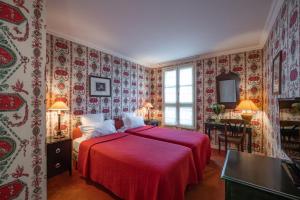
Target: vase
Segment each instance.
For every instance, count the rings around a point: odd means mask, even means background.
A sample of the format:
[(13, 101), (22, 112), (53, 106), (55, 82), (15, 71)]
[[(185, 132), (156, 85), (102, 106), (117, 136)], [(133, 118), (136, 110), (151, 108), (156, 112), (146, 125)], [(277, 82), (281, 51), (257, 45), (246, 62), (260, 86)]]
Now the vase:
[(219, 123), (221, 120), (220, 115), (216, 115), (215, 122)]

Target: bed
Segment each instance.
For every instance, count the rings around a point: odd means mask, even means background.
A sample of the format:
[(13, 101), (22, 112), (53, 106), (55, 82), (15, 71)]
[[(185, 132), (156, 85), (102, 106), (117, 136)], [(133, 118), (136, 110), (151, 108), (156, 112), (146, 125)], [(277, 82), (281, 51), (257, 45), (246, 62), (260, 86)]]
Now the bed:
[(130, 134), (139, 136), (165, 142), (181, 145), (187, 147), (191, 149), (193, 153), (195, 164), (198, 176), (198, 181), (202, 180), (204, 169), (206, 165), (210, 160), (211, 152), (210, 141), (207, 135), (198, 132), (187, 130), (181, 130), (168, 128), (164, 128), (147, 125), (139, 127), (136, 128), (128, 129), (124, 131)]
[[(191, 149), (183, 146), (131, 135), (127, 133), (117, 133), (86, 140), (75, 139), (79, 143), (78, 156), (78, 169), (81, 175), (86, 178), (98, 183), (110, 190), (120, 198), (133, 200), (142, 199), (148, 200), (161, 199), (174, 199), (183, 200), (185, 190), (187, 185), (197, 183), (197, 172), (195, 166)], [(77, 133), (81, 131), (75, 130)]]

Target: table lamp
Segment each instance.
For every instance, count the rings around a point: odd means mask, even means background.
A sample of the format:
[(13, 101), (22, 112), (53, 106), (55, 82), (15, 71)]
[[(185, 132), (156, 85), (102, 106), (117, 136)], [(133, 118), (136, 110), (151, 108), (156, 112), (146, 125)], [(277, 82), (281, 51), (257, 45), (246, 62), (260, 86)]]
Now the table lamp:
[(62, 138), (65, 136), (62, 133), (61, 129), (60, 125), (61, 127), (61, 111), (65, 111), (69, 110), (69, 108), (65, 103), (61, 101), (58, 101), (54, 103), (48, 110), (53, 111), (57, 111), (58, 115), (58, 128), (55, 136), (53, 137), (56, 138)]
[(250, 122), (252, 119), (253, 115), (253, 111), (257, 111), (259, 110), (255, 104), (250, 100), (242, 100), (236, 108), (236, 110), (240, 110), (243, 111), (241, 115), (242, 119), (248, 122)]
[(148, 112), (148, 120), (150, 120), (150, 109), (154, 107), (153, 106), (151, 103), (147, 102), (146, 102), (144, 106), (147, 110)]

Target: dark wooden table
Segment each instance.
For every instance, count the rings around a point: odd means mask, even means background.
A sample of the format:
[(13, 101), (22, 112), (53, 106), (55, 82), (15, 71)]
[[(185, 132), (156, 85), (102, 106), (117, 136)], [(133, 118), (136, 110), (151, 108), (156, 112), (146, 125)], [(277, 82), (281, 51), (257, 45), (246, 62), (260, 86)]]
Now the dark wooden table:
[(144, 122), (146, 125), (159, 126), (161, 125), (159, 124), (161, 124), (159, 120), (154, 119), (150, 119), (148, 120), (144, 120)]
[(273, 199), (275, 200), (300, 199), (300, 190), (295, 186), (282, 166), (283, 160), (280, 159), (251, 154), (229, 150), (227, 154), (224, 166), (222, 172), (221, 178), (225, 180), (225, 200), (251, 200), (249, 199), (266, 200)]
[[(204, 123), (205, 127), (205, 134), (207, 134), (211, 139), (211, 130), (215, 130), (224, 131), (225, 129), (225, 124), (221, 122), (208, 121)], [(252, 153), (252, 127), (249, 125), (247, 125), (246, 129), (246, 133), (248, 137), (248, 143), (247, 145), (248, 153)]]

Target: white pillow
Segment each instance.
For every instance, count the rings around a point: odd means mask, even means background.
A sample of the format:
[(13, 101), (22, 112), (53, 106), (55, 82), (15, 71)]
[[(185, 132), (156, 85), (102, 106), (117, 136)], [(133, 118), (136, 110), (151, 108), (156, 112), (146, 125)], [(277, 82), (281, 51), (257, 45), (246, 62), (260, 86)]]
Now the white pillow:
[(96, 137), (100, 136), (107, 135), (114, 133), (116, 133), (115, 125), (114, 120), (105, 120), (102, 124), (101, 126), (95, 128), (95, 131), (93, 131), (92, 136), (92, 137)]
[(91, 114), (83, 115), (81, 118), (81, 122), (82, 126), (100, 126), (104, 121), (104, 115), (101, 113), (97, 114)]
[(101, 136), (108, 135), (114, 133), (116, 133), (115, 124), (114, 125), (114, 120), (106, 120), (99, 126), (79, 126), (80, 129), (83, 134), (83, 138), (84, 136), (87, 140), (88, 139)]
[(83, 125), (79, 126), (79, 127), (81, 131), (83, 136), (87, 139), (91, 138), (93, 133), (94, 133), (97, 127), (95, 126), (86, 126)]
[(137, 115), (133, 112), (125, 112), (127, 113), (122, 113), (122, 117), (123, 123), (125, 128), (128, 129), (130, 126), (130, 120), (128, 118), (136, 116)]
[(144, 121), (145, 120), (141, 117), (137, 116), (133, 116), (125, 118), (124, 125), (126, 129), (135, 128), (143, 126), (145, 126)]
[(122, 114), (122, 118), (124, 118), (136, 116), (136, 113), (134, 112), (125, 112), (123, 113)]

